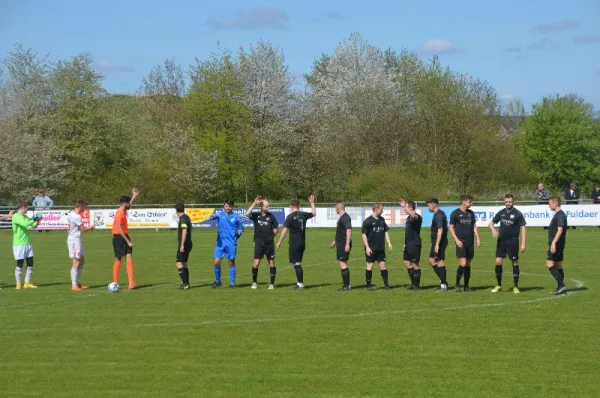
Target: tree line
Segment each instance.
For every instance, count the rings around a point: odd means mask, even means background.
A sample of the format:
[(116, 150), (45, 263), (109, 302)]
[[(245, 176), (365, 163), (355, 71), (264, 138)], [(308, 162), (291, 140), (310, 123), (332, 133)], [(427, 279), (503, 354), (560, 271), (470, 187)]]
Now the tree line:
[(539, 180), (558, 190), (569, 180), (589, 185), (600, 177), (600, 127), (596, 110), (576, 95), (546, 97), (533, 106), (529, 116), (518, 101), (505, 106), (492, 86), (478, 78), (452, 71), (435, 57), (427, 61), (407, 50), (379, 49), (355, 33), (315, 60), (310, 73), (297, 79), (290, 70), (281, 49), (263, 40), (235, 52), (220, 50), (206, 59), (197, 59), (186, 68), (170, 58), (155, 66), (141, 82), (137, 95), (113, 95), (107, 92), (90, 54), (80, 54), (54, 63), (19, 44), (3, 58), (0, 73), (0, 139), (4, 146), (0, 154), (0, 203), (15, 203), (31, 196), (38, 187), (45, 187), (59, 203), (68, 204), (81, 197), (95, 203), (112, 203), (132, 186), (139, 187), (144, 203), (196, 203), (219, 202), (228, 196), (246, 202), (258, 193), (272, 199), (303, 198), (313, 191), (321, 201), (392, 201), (400, 197), (454, 199), (464, 192), (491, 199), (500, 198), (506, 191), (531, 192)]

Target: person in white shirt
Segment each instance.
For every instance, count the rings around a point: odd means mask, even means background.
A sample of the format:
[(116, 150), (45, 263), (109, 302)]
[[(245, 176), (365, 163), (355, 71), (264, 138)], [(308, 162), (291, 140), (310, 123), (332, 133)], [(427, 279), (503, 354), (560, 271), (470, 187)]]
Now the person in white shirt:
[(73, 291), (80, 291), (88, 288), (80, 283), (80, 279), (84, 262), (84, 250), (82, 240), (82, 232), (92, 231), (96, 227), (93, 225), (85, 227), (82, 220), (81, 213), (87, 209), (87, 202), (81, 200), (76, 203), (75, 209), (68, 213), (68, 221), (69, 225), (67, 243), (69, 252), (69, 256), (72, 260), (71, 277)]

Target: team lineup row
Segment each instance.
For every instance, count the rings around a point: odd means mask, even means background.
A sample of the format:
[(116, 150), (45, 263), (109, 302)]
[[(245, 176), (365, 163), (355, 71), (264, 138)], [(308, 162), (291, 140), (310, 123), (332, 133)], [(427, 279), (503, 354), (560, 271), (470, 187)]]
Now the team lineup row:
[[(276, 276), (275, 247), (280, 248), (286, 236), (289, 235), (289, 262), (296, 272), (297, 282), (293, 289), (304, 289), (302, 261), (306, 245), (306, 222), (317, 213), (314, 194), (309, 196), (311, 212), (301, 211), (298, 200), (291, 201), (291, 213), (286, 217), (277, 245), (275, 239), (280, 227), (276, 217), (269, 212), (270, 203), (258, 196), (244, 215), (254, 223), (254, 261), (252, 267), (252, 289), (256, 289), (259, 265), (264, 257), (268, 260), (270, 275), (269, 289), (274, 289)], [(434, 197), (427, 200), (428, 210), (433, 214), (429, 263), (440, 281), (438, 292), (448, 291), (446, 253), (449, 232), (456, 245), (456, 257), (459, 263), (456, 273), (455, 292), (470, 292), (471, 262), (474, 257), (474, 247), (481, 245), (475, 215), (471, 209), (472, 197), (466, 195), (461, 198), (461, 206), (450, 214), (450, 218), (440, 209), (438, 200)], [(513, 195), (507, 194), (505, 198), (505, 208), (498, 212), (488, 226), (497, 240), (495, 269), (497, 284), (491, 292), (496, 293), (502, 290), (502, 267), (504, 258), (508, 257), (512, 263), (513, 293), (519, 293), (519, 252), (526, 251), (526, 222), (521, 212), (515, 208)], [(235, 202), (226, 199), (222, 210), (206, 218), (217, 221), (217, 237), (214, 252), (214, 269), (215, 281), (210, 287), (222, 287), (221, 262), (226, 257), (229, 264), (229, 287), (235, 287), (237, 242), (244, 232), (243, 217), (233, 211)], [(375, 263), (379, 267), (385, 290), (390, 289), (386, 258), (386, 249), (393, 250), (388, 227), (382, 215), (384, 205), (374, 204), (372, 214), (362, 222), (361, 234), (366, 263), (365, 279), (368, 290), (373, 290), (372, 275)], [(29, 240), (28, 228), (37, 227), (39, 219), (27, 217), (28, 203), (22, 203), (16, 213), (4, 217), (12, 218), (14, 255), (17, 263), (15, 270), (16, 288), (36, 288), (31, 282), (33, 267), (33, 249)], [(136, 289), (133, 268), (133, 244), (128, 232), (127, 211), (140, 193), (134, 188), (131, 196), (123, 196), (115, 214), (112, 230), (115, 261), (113, 265), (113, 283), (118, 286), (119, 274), (122, 258), (126, 260), (129, 289)], [(556, 294), (566, 293), (562, 263), (567, 231), (567, 216), (561, 209), (561, 198), (554, 197), (549, 200), (549, 208), (555, 213), (548, 229), (549, 239), (545, 265), (557, 282)], [(421, 275), (420, 261), (422, 245), (421, 232), (422, 218), (416, 211), (415, 202), (399, 200), (407, 214), (403, 252), (404, 263), (410, 279), (409, 290), (419, 290)], [(87, 289), (80, 282), (84, 261), (82, 232), (93, 230), (95, 226), (85, 227), (80, 214), (88, 207), (86, 201), (78, 201), (68, 216), (69, 225), (67, 243), (72, 265), (71, 271), (72, 289), (76, 291)], [(342, 286), (339, 291), (351, 291), (348, 263), (352, 249), (352, 223), (343, 203), (339, 202), (335, 205), (338, 216), (335, 237), (329, 246), (336, 249), (336, 257), (341, 270)], [(176, 212), (179, 219), (177, 230), (177, 249), (175, 262), (182, 284), (177, 288), (184, 291), (190, 288), (188, 261), (192, 248), (192, 224), (183, 204), (176, 204)], [(25, 283), (20, 285), (23, 265), (27, 263)]]

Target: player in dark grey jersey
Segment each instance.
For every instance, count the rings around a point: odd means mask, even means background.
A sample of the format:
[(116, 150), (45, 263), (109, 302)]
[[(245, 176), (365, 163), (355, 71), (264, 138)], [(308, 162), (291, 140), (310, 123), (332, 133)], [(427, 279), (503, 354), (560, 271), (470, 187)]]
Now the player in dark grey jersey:
[(350, 278), (350, 271), (348, 267), (348, 263), (352, 246), (352, 225), (350, 216), (345, 212), (345, 204), (341, 202), (336, 203), (336, 213), (340, 216), (337, 223), (335, 239), (330, 245), (330, 248), (337, 247), (336, 257), (339, 262), (343, 284), (342, 288), (337, 290), (341, 292), (351, 291)]
[(362, 227), (362, 240), (365, 248), (366, 266), (365, 278), (366, 277), (367, 290), (372, 291), (373, 289), (371, 282), (374, 263), (377, 262), (379, 266), (381, 275), (384, 283), (384, 290), (391, 290), (388, 281), (388, 271), (386, 265), (386, 260), (385, 245), (387, 241), (389, 251), (393, 250), (389, 235), (389, 229), (383, 217), (381, 217), (383, 210), (383, 204), (375, 204), (372, 208), (373, 212), (371, 216), (367, 217), (364, 221)]
[(456, 256), (459, 260), (459, 266), (457, 270), (455, 291), (461, 292), (460, 280), (464, 274), (464, 292), (470, 292), (474, 290), (469, 287), (471, 272), (471, 262), (474, 257), (474, 249), (475, 243), (480, 247), (480, 240), (476, 224), (476, 218), (474, 213), (470, 208), (472, 205), (472, 197), (464, 194), (461, 198), (461, 206), (450, 214), (449, 230), (455, 240), (456, 246)]
[(445, 264), (445, 255), (448, 242), (448, 222), (446, 214), (439, 207), (439, 202), (437, 198), (430, 198), (426, 201), (428, 209), (433, 215), (431, 227), (431, 247), (429, 257), (429, 261), (434, 271), (440, 280), (440, 286), (437, 290), (437, 292), (443, 292), (447, 291), (447, 274)]
[(286, 217), (282, 231), (277, 245), (277, 249), (281, 247), (282, 242), (288, 233), (290, 234), (289, 243), (289, 261), (295, 269), (297, 280), (297, 284), (293, 286), (293, 290), (304, 289), (303, 278), (303, 270), (301, 265), (305, 249), (306, 233), (306, 225), (308, 220), (316, 216), (316, 211), (315, 196), (311, 194), (308, 199), (311, 206), (311, 212), (300, 211), (300, 204), (298, 200), (291, 200), (291, 213)]
[(558, 284), (554, 294), (563, 294), (567, 292), (567, 288), (564, 283), (564, 272), (563, 267), (564, 251), (566, 244), (567, 231), (568, 227), (567, 218), (566, 214), (561, 209), (561, 199), (555, 196), (549, 199), (549, 209), (555, 212), (548, 229), (548, 241), (549, 249), (547, 253), (547, 257), (546, 266)]
[[(492, 289), (491, 293), (499, 293), (502, 289), (503, 258), (508, 257), (512, 261), (514, 286), (513, 293), (519, 294), (518, 284), (520, 272), (518, 262), (519, 256), (519, 252), (524, 253), (526, 249), (526, 222), (522, 213), (514, 207), (514, 196), (511, 194), (506, 194), (504, 199), (505, 205), (505, 209), (500, 210), (493, 218), (488, 225), (492, 233), (493, 237), (498, 239), (497, 243), (496, 252), (495, 272), (497, 281), (497, 285)], [(498, 229), (494, 228), (496, 224), (500, 225)], [(521, 244), (519, 248), (519, 237), (521, 237)]]

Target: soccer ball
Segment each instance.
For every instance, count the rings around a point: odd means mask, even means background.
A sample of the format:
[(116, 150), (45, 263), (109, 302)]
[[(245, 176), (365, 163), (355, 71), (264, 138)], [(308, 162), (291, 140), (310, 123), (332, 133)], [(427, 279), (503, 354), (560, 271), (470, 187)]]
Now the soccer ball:
[(119, 290), (119, 285), (117, 283), (113, 282), (108, 285), (108, 291), (112, 293), (120, 291)]

